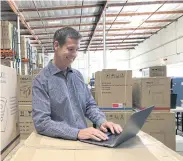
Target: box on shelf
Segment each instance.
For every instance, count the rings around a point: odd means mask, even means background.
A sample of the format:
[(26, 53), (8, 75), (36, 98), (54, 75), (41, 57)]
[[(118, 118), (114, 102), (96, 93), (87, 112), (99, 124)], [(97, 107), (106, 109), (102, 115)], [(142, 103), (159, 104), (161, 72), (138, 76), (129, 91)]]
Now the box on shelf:
[(18, 75), (18, 100), (20, 105), (31, 105), (32, 103), (32, 76), (30, 75)]
[(1, 35), (1, 39), (6, 40), (12, 40), (13, 35), (12, 37), (13, 29), (13, 24), (8, 21), (1, 21), (1, 32), (2, 30)]
[(133, 106), (141, 109), (154, 105), (155, 107), (153, 111), (163, 112), (171, 110), (170, 109), (170, 87), (171, 79), (167, 77), (161, 77), (157, 78), (137, 78), (133, 79)]
[(151, 67), (143, 69), (142, 70), (142, 76), (145, 77), (166, 77), (167, 75), (167, 73), (166, 66), (153, 66), (155, 67)]
[(100, 108), (110, 109), (113, 107), (117, 108), (118, 107), (122, 107), (120, 108), (126, 107), (131, 108), (132, 106), (132, 71), (128, 70), (129, 71), (118, 71), (114, 69), (109, 69), (111, 70), (104, 69), (106, 70), (100, 71), (95, 73), (95, 98)]
[(28, 75), (28, 63), (21, 63), (21, 75)]
[(1, 65), (7, 66), (8, 67), (12, 67), (12, 63), (13, 63), (11, 60), (1, 59)]
[(21, 36), (20, 39), (21, 55), (21, 58), (28, 58), (28, 49), (29, 45), (28, 47), (27, 43), (30, 44), (30, 39), (26, 38), (25, 36)]
[(18, 111), (17, 98), (17, 94), (16, 90), (17, 90), (16, 70), (12, 68), (1, 65), (1, 75), (0, 79), (1, 93), (0, 99), (1, 109), (1, 157), (3, 159), (20, 141), (20, 132), (19, 128)]

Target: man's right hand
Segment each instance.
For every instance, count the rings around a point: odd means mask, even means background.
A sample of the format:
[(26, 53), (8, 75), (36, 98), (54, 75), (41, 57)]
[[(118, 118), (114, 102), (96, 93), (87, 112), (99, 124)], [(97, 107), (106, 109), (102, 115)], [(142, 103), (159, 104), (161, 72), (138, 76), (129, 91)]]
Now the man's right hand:
[(106, 134), (99, 130), (92, 127), (84, 129), (81, 129), (78, 134), (78, 139), (92, 139), (97, 141), (108, 140), (108, 136)]

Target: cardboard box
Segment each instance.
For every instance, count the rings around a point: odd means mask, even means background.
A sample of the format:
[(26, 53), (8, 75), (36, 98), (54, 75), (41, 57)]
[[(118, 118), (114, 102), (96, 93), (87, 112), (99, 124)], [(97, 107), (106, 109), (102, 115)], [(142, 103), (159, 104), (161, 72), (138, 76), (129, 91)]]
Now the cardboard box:
[(1, 39), (5, 40), (3, 39), (11, 41), (12, 43), (12, 39), (13, 35), (12, 37), (13, 31), (13, 24), (12, 24), (8, 21), (1, 21), (1, 29), (2, 31), (1, 35)]
[(22, 75), (20, 76), (19, 74), (18, 79), (18, 100), (20, 105), (31, 105), (32, 103), (32, 76), (30, 75)]
[[(96, 72), (95, 77), (95, 97), (97, 104), (98, 102), (99, 107), (106, 108), (110, 109), (112, 107), (118, 108), (117, 107), (121, 108), (126, 107), (131, 108), (132, 106), (132, 71), (127, 71), (105, 70), (101, 72)], [(113, 106), (114, 104), (116, 105), (117, 104), (119, 106)]]
[(6, 39), (1, 39), (1, 48), (4, 49), (12, 49), (12, 40)]
[(164, 113), (160, 112), (158, 113), (151, 113), (151, 114), (148, 118), (142, 129), (142, 131), (143, 131), (149, 134), (158, 140), (165, 144), (165, 145), (173, 150), (175, 150), (176, 143), (175, 138), (176, 137), (175, 132), (176, 129), (175, 124), (175, 113), (170, 113), (166, 112)]
[(32, 118), (32, 106), (30, 105), (20, 105), (19, 108), (19, 122), (20, 130), (20, 134), (24, 134), (29, 135), (35, 130), (34, 125)]
[[(164, 112), (165, 113), (159, 112), (161, 113), (157, 112), (155, 113), (151, 113), (149, 117), (147, 119), (142, 129), (142, 131), (143, 131), (149, 134), (155, 138), (160, 141), (168, 147), (172, 149), (173, 150), (175, 150), (175, 117), (174, 113)], [(124, 126), (132, 114), (134, 112), (125, 112), (123, 111), (119, 112), (113, 111), (109, 111), (111, 112), (105, 112), (107, 120), (118, 124), (122, 126), (120, 127), (124, 127)], [(88, 125), (91, 125), (91, 122), (88, 122)]]
[(31, 134), (32, 133), (27, 134), (21, 133), (20, 136), (20, 140), (26, 140)]
[(102, 85), (103, 82), (103, 84), (120, 85), (132, 85), (132, 71), (130, 70), (123, 71), (117, 70), (119, 71), (114, 70), (110, 70), (109, 68), (109, 70), (105, 69), (104, 71), (99, 71), (95, 73), (95, 85)]
[(1, 73), (0, 78), (1, 94), (0, 98), (1, 110), (1, 158), (3, 159), (19, 142), (20, 136), (19, 125), (18, 114), (17, 95), (16, 91), (17, 89), (16, 70), (9, 67), (8, 67), (1, 65)]
[(172, 161), (174, 160), (178, 161), (182, 161), (183, 157), (165, 146), (158, 141), (147, 134), (140, 132), (137, 137), (135, 137), (122, 144), (116, 148), (107, 148), (90, 144), (83, 143), (78, 141), (71, 141), (59, 139), (52, 138), (36, 134), (37, 133), (32, 133), (30, 137), (25, 141), (25, 145), (19, 149), (13, 157), (11, 161), (49, 161), (51, 160), (58, 161), (62, 160), (67, 161), (94, 161), (92, 160), (101, 161), (141, 161), (163, 161), (168, 160)]
[(1, 65), (8, 66), (6, 67), (11, 67), (11, 61), (10, 60), (2, 59), (1, 60)]
[(142, 76), (145, 77), (166, 77), (167, 75), (167, 73), (166, 66), (153, 66), (155, 67), (151, 67), (143, 69), (142, 70)]
[(24, 58), (28, 58), (28, 51), (27, 53), (28, 48), (27, 43), (28, 39), (26, 37), (22, 36), (20, 38), (20, 43), (21, 53), (21, 57)]
[(153, 105), (155, 106), (154, 111), (162, 112), (169, 111), (170, 109), (170, 87), (171, 79), (167, 77), (161, 77), (159, 78), (139, 78), (133, 79), (133, 107), (136, 107), (142, 109)]
[[(121, 125), (121, 127), (125, 127), (124, 126), (130, 117), (132, 113), (133, 112), (126, 111), (128, 112), (120, 111), (106, 111), (103, 113), (105, 113), (107, 121), (113, 122), (117, 124)], [(89, 120), (87, 118), (87, 123), (88, 127), (93, 127), (93, 123)]]
[(28, 68), (28, 63), (21, 63), (21, 73), (22, 71), (21, 75), (28, 75), (28, 70), (29, 66)]

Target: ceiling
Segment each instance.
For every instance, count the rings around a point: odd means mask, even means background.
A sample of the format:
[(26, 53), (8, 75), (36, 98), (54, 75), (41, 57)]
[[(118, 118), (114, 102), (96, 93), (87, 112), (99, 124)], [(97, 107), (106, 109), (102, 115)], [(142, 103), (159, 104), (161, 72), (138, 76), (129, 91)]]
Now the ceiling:
[(183, 15), (183, 0), (175, 1), (177, 0), (161, 0), (157, 1), (153, 0), (130, 0), (108, 1), (101, 1), (97, 0), (93, 1), (88, 0), (74, 1), (67, 0), (61, 1), (42, 1), (44, 0), (36, 1), (18, 1), (8, 0), (8, 3), (12, 9), (16, 14), (20, 13), (20, 18), (26, 29), (21, 29), (21, 34), (31, 38), (31, 43), (39, 48), (44, 47), (48, 52), (53, 50), (53, 34), (58, 29), (67, 26), (73, 27), (81, 33), (83, 37), (81, 41), (80, 51), (85, 51), (89, 50), (92, 51), (103, 50), (103, 15), (105, 12), (106, 22), (106, 48), (109, 50), (126, 50), (133, 49), (140, 43), (141, 43), (168, 25), (175, 21)]

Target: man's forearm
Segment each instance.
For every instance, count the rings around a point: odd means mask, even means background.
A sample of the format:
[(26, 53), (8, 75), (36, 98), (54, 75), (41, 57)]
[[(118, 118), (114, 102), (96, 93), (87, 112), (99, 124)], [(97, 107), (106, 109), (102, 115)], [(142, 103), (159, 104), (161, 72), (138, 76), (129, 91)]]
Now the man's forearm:
[(97, 106), (91, 106), (87, 108), (87, 110), (86, 114), (87, 118), (91, 120), (92, 122), (98, 126), (99, 126), (106, 121), (106, 119), (105, 114), (101, 111), (100, 110)]
[(64, 122), (56, 122), (52, 120), (46, 120), (48, 121), (43, 121), (41, 122), (35, 121), (35, 127), (38, 133), (48, 136), (53, 137), (59, 137), (65, 139), (73, 140), (77, 140), (77, 136), (79, 131), (79, 129), (75, 128), (73, 128), (69, 126)]

